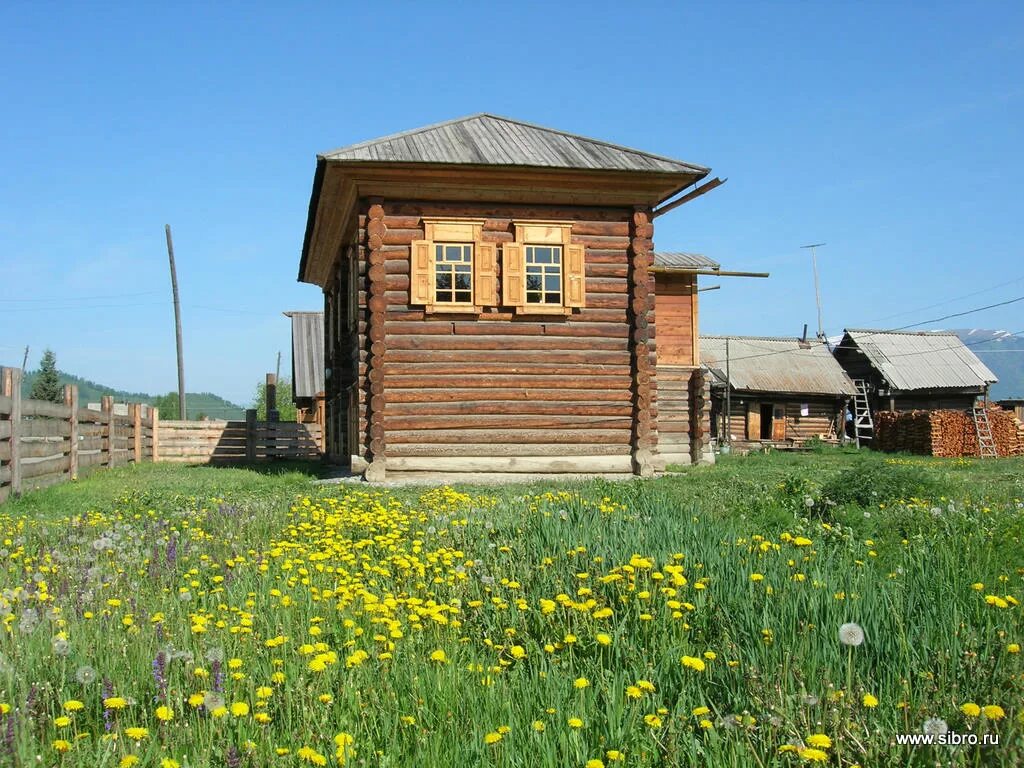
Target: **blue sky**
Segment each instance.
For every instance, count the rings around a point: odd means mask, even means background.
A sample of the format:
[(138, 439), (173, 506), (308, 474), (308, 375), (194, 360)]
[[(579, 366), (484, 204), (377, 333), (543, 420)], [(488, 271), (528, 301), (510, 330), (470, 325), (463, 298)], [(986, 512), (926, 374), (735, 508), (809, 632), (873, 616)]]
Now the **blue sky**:
[[(1019, 184), (1024, 172), (1024, 5), (1017, 3), (696, 3), (322, 4), (69, 4), (6, 2), (0, 8), (0, 58), (4, 73), (0, 161), (0, 364), (20, 365), (24, 345), (31, 345), (30, 368), (46, 345), (56, 350), (61, 368), (118, 388), (165, 393), (176, 386), (173, 323), (163, 226), (172, 224), (182, 295), (188, 387), (245, 403), (280, 351), (288, 370), (289, 328), (283, 309), (320, 309), (320, 289), (295, 282), (316, 152), (483, 110), (711, 166), (728, 184), (657, 221), (657, 248), (705, 252), (730, 269), (771, 271), (771, 280), (722, 279), (722, 290), (702, 294), (702, 332), (795, 335), (816, 323), (812, 275), (804, 243), (819, 242), (826, 330), (903, 325), (1024, 295), (1024, 221)], [(931, 326), (1024, 329), (1024, 302)]]

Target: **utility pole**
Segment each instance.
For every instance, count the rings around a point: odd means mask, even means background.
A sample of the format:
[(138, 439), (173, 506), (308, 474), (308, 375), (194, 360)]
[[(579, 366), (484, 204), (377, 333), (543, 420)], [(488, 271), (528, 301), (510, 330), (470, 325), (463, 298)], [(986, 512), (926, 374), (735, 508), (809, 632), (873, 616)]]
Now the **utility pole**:
[(276, 375), (276, 379), (280, 381), (280, 375), (281, 353), (280, 349), (277, 354)]
[(27, 365), (27, 361), (29, 354), (29, 347), (30, 346), (26, 345), (24, 353), (22, 369), (23, 373), (25, 370)]
[(814, 277), (815, 291), (817, 309), (818, 329), (817, 337), (821, 342), (827, 342), (823, 326), (820, 287), (816, 256), (816, 248), (827, 244), (823, 242), (800, 246), (804, 249), (810, 249), (812, 258), (812, 265)]
[(726, 379), (725, 402), (726, 413), (725, 420), (725, 432), (726, 444), (730, 446), (730, 453), (732, 440), (731, 429), (731, 382), (729, 338), (727, 336), (725, 341), (726, 363)]
[(179, 419), (187, 420), (182, 339), (182, 333), (179, 296), (171, 229), (169, 223), (165, 227), (166, 239), (170, 270), (175, 319), (177, 361), (179, 412)]

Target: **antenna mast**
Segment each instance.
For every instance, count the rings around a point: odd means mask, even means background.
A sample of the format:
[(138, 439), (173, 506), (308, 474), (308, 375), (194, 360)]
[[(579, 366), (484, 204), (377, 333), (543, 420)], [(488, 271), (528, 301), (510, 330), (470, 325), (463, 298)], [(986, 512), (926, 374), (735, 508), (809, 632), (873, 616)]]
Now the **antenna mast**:
[(816, 258), (816, 248), (826, 245), (826, 243), (822, 242), (801, 246), (804, 249), (810, 249), (812, 258), (812, 264), (814, 279), (817, 313), (818, 329), (817, 336), (820, 342), (827, 342), (823, 326), (821, 297), (819, 277)]

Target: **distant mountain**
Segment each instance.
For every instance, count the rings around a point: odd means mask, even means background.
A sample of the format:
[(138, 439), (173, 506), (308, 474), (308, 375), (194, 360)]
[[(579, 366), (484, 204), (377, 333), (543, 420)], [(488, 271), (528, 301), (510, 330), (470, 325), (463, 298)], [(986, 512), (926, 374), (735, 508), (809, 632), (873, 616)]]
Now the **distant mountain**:
[(954, 331), (961, 339), (995, 374), (1000, 381), (991, 388), (990, 397), (995, 400), (1017, 397), (1024, 397), (1024, 336), (1001, 330), (973, 329), (955, 329)]
[[(113, 397), (115, 402), (139, 402), (153, 405), (159, 396), (138, 392), (130, 392), (111, 388), (65, 372), (59, 372), (60, 385), (71, 384), (78, 386), (79, 403), (99, 402), (102, 396), (109, 395)], [(186, 404), (190, 415), (204, 414), (212, 418), (219, 419), (240, 420), (245, 418), (245, 408), (212, 393), (186, 393)], [(39, 371), (27, 371), (23, 380), (22, 391), (24, 397), (28, 397)]]

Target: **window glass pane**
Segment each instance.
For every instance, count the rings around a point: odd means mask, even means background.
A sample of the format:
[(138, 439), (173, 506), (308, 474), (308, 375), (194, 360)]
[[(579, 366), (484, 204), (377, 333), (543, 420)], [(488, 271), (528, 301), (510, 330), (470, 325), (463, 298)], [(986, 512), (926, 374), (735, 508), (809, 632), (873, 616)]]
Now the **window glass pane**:
[(556, 304), (560, 303), (560, 293), (546, 293), (544, 303)]
[(527, 303), (541, 303), (541, 294), (533, 292), (527, 292)]
[(455, 301), (458, 302), (469, 303), (471, 300), (471, 294), (469, 290), (465, 291), (455, 291)]
[(462, 246), (454, 245), (446, 246), (446, 260), (452, 262), (463, 261), (463, 252), (464, 250)]
[(435, 260), (439, 261), (443, 260), (444, 246), (437, 243), (435, 246)]
[(451, 289), (452, 285), (452, 276), (450, 272), (444, 272), (438, 271), (436, 278), (436, 287), (439, 289)]
[(463, 289), (468, 291), (471, 287), (471, 276), (460, 272), (455, 275), (455, 282), (454, 284), (456, 289)]
[(528, 274), (526, 278), (526, 287), (527, 291), (537, 291), (541, 290), (542, 281), (540, 275), (532, 275)]
[(561, 255), (562, 251), (561, 247), (555, 247), (551, 249), (552, 255), (552, 263), (557, 264), (561, 264)]
[(544, 287), (546, 291), (560, 291), (560, 275), (556, 274), (550, 274), (550, 273), (544, 276)]

